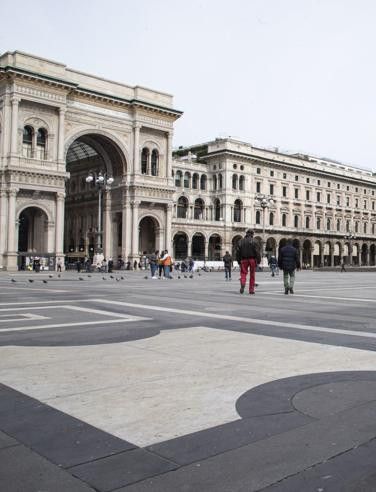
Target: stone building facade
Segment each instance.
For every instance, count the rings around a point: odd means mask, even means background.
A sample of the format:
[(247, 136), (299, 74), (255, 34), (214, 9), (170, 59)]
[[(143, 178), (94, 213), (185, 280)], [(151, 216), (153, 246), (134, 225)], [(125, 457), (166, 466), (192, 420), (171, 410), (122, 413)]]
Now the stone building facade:
[[(173, 124), (183, 114), (174, 108), (171, 95), (137, 86), (133, 87), (76, 71), (60, 63), (19, 52), (9, 52), (0, 56), (0, 267), (11, 271), (29, 266), (37, 257), (45, 268), (54, 268), (58, 259), (68, 262), (99, 256), (133, 262), (145, 251), (169, 249), (177, 260), (190, 256), (203, 260), (219, 260), (226, 250), (230, 252), (248, 227), (254, 228), (267, 256), (275, 254), (288, 236), (293, 237), (305, 266), (337, 265), (341, 262), (368, 265), (376, 264), (375, 207), (376, 179), (370, 171), (304, 155), (289, 155), (256, 147), (229, 137), (186, 148), (172, 149)], [(257, 198), (266, 195), (267, 206), (262, 208)]]
[[(171, 243), (171, 223), (173, 196), (175, 191), (172, 175), (172, 147), (173, 123), (182, 113), (174, 109), (171, 95), (137, 86), (132, 87), (75, 71), (61, 64), (19, 52), (7, 52), (0, 57), (0, 266), (8, 270), (23, 268), (35, 258), (40, 258), (43, 267), (53, 268), (57, 259), (86, 257), (101, 253), (108, 257), (132, 260), (138, 258), (140, 249), (167, 248)], [(111, 185), (100, 188), (85, 180), (89, 173), (113, 178)]]
[[(213, 141), (187, 148), (180, 148), (175, 151), (173, 169), (176, 189), (172, 228), (175, 256), (189, 255), (211, 259), (219, 259), (226, 250), (233, 251), (236, 244), (247, 228), (252, 227), (262, 245), (265, 256), (278, 255), (278, 250), (288, 237), (292, 238), (300, 253), (302, 264), (307, 267), (336, 266), (342, 263), (356, 265), (376, 265), (376, 178), (370, 171), (328, 160), (300, 154), (284, 154), (276, 150), (262, 149), (231, 138), (220, 138)], [(262, 196), (266, 207), (260, 206)]]

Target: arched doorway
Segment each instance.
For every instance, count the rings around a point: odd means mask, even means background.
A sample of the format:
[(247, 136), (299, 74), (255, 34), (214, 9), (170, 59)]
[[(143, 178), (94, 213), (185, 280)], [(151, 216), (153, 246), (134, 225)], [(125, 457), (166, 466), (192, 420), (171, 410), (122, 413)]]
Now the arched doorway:
[(322, 255), (322, 246), (320, 241), (316, 241), (314, 244), (313, 257), (314, 267), (317, 268), (321, 267), (322, 265), (322, 259), (321, 261)]
[(240, 235), (236, 235), (232, 240), (232, 255), (234, 262), (236, 259), (236, 252), (237, 246), (239, 242), (242, 238), (242, 236)]
[(334, 252), (333, 250), (334, 255), (333, 256), (334, 266), (339, 266), (341, 263), (341, 246), (339, 242), (338, 242), (334, 244)]
[(187, 258), (188, 256), (188, 238), (186, 233), (182, 232), (177, 232), (179, 233), (176, 233), (173, 239), (173, 247), (174, 249), (173, 256), (175, 260), (183, 260)]
[(43, 269), (49, 267), (49, 256), (54, 256), (49, 254), (48, 241), (48, 218), (45, 212), (40, 208), (32, 206), (25, 209), (19, 214), (18, 243), (18, 250), (19, 260), (18, 267), (23, 270), (33, 268), (36, 258)]
[(149, 216), (142, 218), (139, 224), (139, 252), (143, 254), (149, 254), (153, 253), (156, 249), (156, 229), (158, 226), (155, 219)]
[(331, 263), (331, 244), (330, 242), (326, 242), (324, 245), (324, 266), (332, 266)]
[[(64, 242), (64, 252), (67, 256), (68, 262), (87, 257), (93, 257), (95, 253), (107, 257), (119, 257), (122, 253), (122, 213), (118, 211), (121, 207), (122, 196), (118, 191), (112, 192), (120, 185), (122, 177), (126, 171), (126, 159), (120, 147), (109, 137), (98, 134), (87, 134), (79, 137), (70, 144), (66, 156), (66, 169), (70, 174), (70, 178), (66, 184)], [(101, 182), (96, 179), (101, 175), (105, 177), (105, 181)], [(93, 181), (87, 182), (87, 176), (93, 175)]]
[(363, 266), (367, 266), (368, 252), (368, 248), (367, 244), (363, 244), (361, 250), (361, 265)]
[(312, 245), (310, 240), (306, 240), (303, 242), (302, 261), (303, 263), (302, 267), (307, 269), (312, 268), (311, 261), (311, 255)]
[(195, 233), (192, 238), (192, 257), (196, 260), (205, 260), (205, 238), (203, 234), (199, 233)]
[(375, 266), (376, 262), (376, 246), (375, 244), (371, 244), (370, 249), (370, 264), (371, 266)]
[(276, 253), (276, 240), (273, 238), (271, 237), (267, 239), (265, 247), (265, 253), (268, 258), (269, 258), (272, 256), (277, 256)]
[(214, 234), (209, 238), (208, 259), (211, 261), (219, 261), (221, 258), (221, 238), (218, 234)]

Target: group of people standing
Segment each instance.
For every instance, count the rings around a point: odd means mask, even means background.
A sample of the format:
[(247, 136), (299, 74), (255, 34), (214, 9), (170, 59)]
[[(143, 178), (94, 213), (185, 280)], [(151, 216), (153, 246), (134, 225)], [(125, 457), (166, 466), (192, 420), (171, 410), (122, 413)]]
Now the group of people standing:
[[(254, 238), (254, 230), (248, 229), (244, 238), (239, 241), (236, 250), (236, 259), (240, 267), (240, 293), (243, 294), (246, 287), (247, 276), (249, 272), (249, 286), (248, 290), (250, 295), (255, 295), (255, 276), (257, 265), (261, 264), (261, 257), (259, 244)], [(273, 277), (278, 266), (283, 271), (284, 291), (285, 295), (294, 294), (295, 271), (300, 268), (300, 260), (298, 251), (293, 245), (291, 239), (288, 239), (286, 245), (279, 250), (278, 260), (274, 257), (270, 258), (269, 263)], [(231, 273), (233, 261), (232, 257), (227, 250), (223, 258), (225, 273), (225, 280), (231, 280)]]
[(172, 259), (167, 250), (162, 251), (161, 254), (158, 250), (148, 256), (148, 262), (150, 266), (151, 278), (154, 279), (160, 278), (158, 279), (171, 279)]

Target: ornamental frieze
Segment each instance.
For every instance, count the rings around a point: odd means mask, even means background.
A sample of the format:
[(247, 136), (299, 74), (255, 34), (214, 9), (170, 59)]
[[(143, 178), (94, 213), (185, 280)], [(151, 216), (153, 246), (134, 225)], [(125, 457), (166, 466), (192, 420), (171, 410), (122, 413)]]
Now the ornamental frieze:
[(51, 92), (44, 90), (16, 84), (15, 88), (17, 93), (26, 95), (37, 98), (40, 98), (52, 101), (65, 102), (65, 95), (63, 95)]

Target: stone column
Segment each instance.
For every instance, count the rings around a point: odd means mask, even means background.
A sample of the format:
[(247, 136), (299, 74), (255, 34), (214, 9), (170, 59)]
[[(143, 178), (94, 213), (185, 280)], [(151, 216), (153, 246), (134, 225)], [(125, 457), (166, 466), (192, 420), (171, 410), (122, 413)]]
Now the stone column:
[(141, 125), (137, 124), (135, 124), (133, 128), (133, 174), (139, 174), (140, 172), (140, 160), (139, 143), (140, 131)]
[(131, 253), (131, 239), (132, 235), (131, 218), (131, 208), (130, 203), (127, 198), (123, 205), (122, 212), (122, 256), (124, 261), (127, 261), (128, 257)]
[(9, 95), (5, 95), (4, 99), (3, 108), (3, 122), (2, 133), (3, 145), (2, 150), (0, 147), (0, 153), (5, 157), (10, 153), (11, 127), (10, 129), (11, 121), (11, 105)]
[(112, 256), (112, 243), (111, 224), (112, 226), (111, 217), (111, 196), (109, 191), (105, 189), (104, 196), (104, 225), (103, 229), (104, 233), (103, 242), (104, 256), (108, 261), (108, 258)]
[(58, 111), (59, 111), (59, 116), (58, 137), (58, 155), (57, 157), (59, 164), (64, 164), (64, 150), (65, 124), (65, 115), (66, 111), (65, 108), (60, 107)]
[(209, 241), (205, 239), (205, 260), (209, 260), (208, 259), (209, 254), (208, 256), (209, 247)]
[(191, 238), (188, 237), (187, 246), (188, 252), (188, 256), (192, 256), (192, 242)]
[(15, 212), (16, 202), (16, 198), (18, 190), (14, 189), (10, 189), (8, 192), (8, 225), (7, 223), (8, 228), (7, 237), (8, 241), (7, 245), (8, 253), (16, 253), (15, 241), (16, 221)]
[(171, 250), (172, 240), (171, 235), (172, 215), (172, 206), (171, 204), (167, 204), (166, 211), (166, 221), (165, 232), (166, 230), (165, 237), (165, 249), (167, 249), (171, 254)]
[(167, 140), (166, 159), (166, 176), (168, 179), (172, 178), (172, 133), (168, 132), (170, 133), (167, 133)]
[(18, 118), (19, 102), (19, 98), (15, 97), (13, 97), (11, 101), (12, 105), (11, 122), (11, 155), (14, 156), (18, 155)]
[(137, 255), (138, 257), (139, 250), (138, 252), (139, 246), (139, 233), (138, 220), (139, 206), (140, 202), (136, 201), (132, 201), (131, 203), (132, 211), (132, 248), (131, 253), (133, 260)]
[(64, 213), (65, 197), (65, 193), (56, 193), (56, 203), (55, 226), (55, 253), (56, 257), (63, 257), (63, 252), (64, 230)]
[[(0, 190), (0, 231), (6, 231), (7, 225), (7, 195), (5, 190)], [(3, 264), (1, 260), (1, 256), (6, 250), (7, 240), (7, 236), (6, 233), (0, 234), (0, 268)]]

